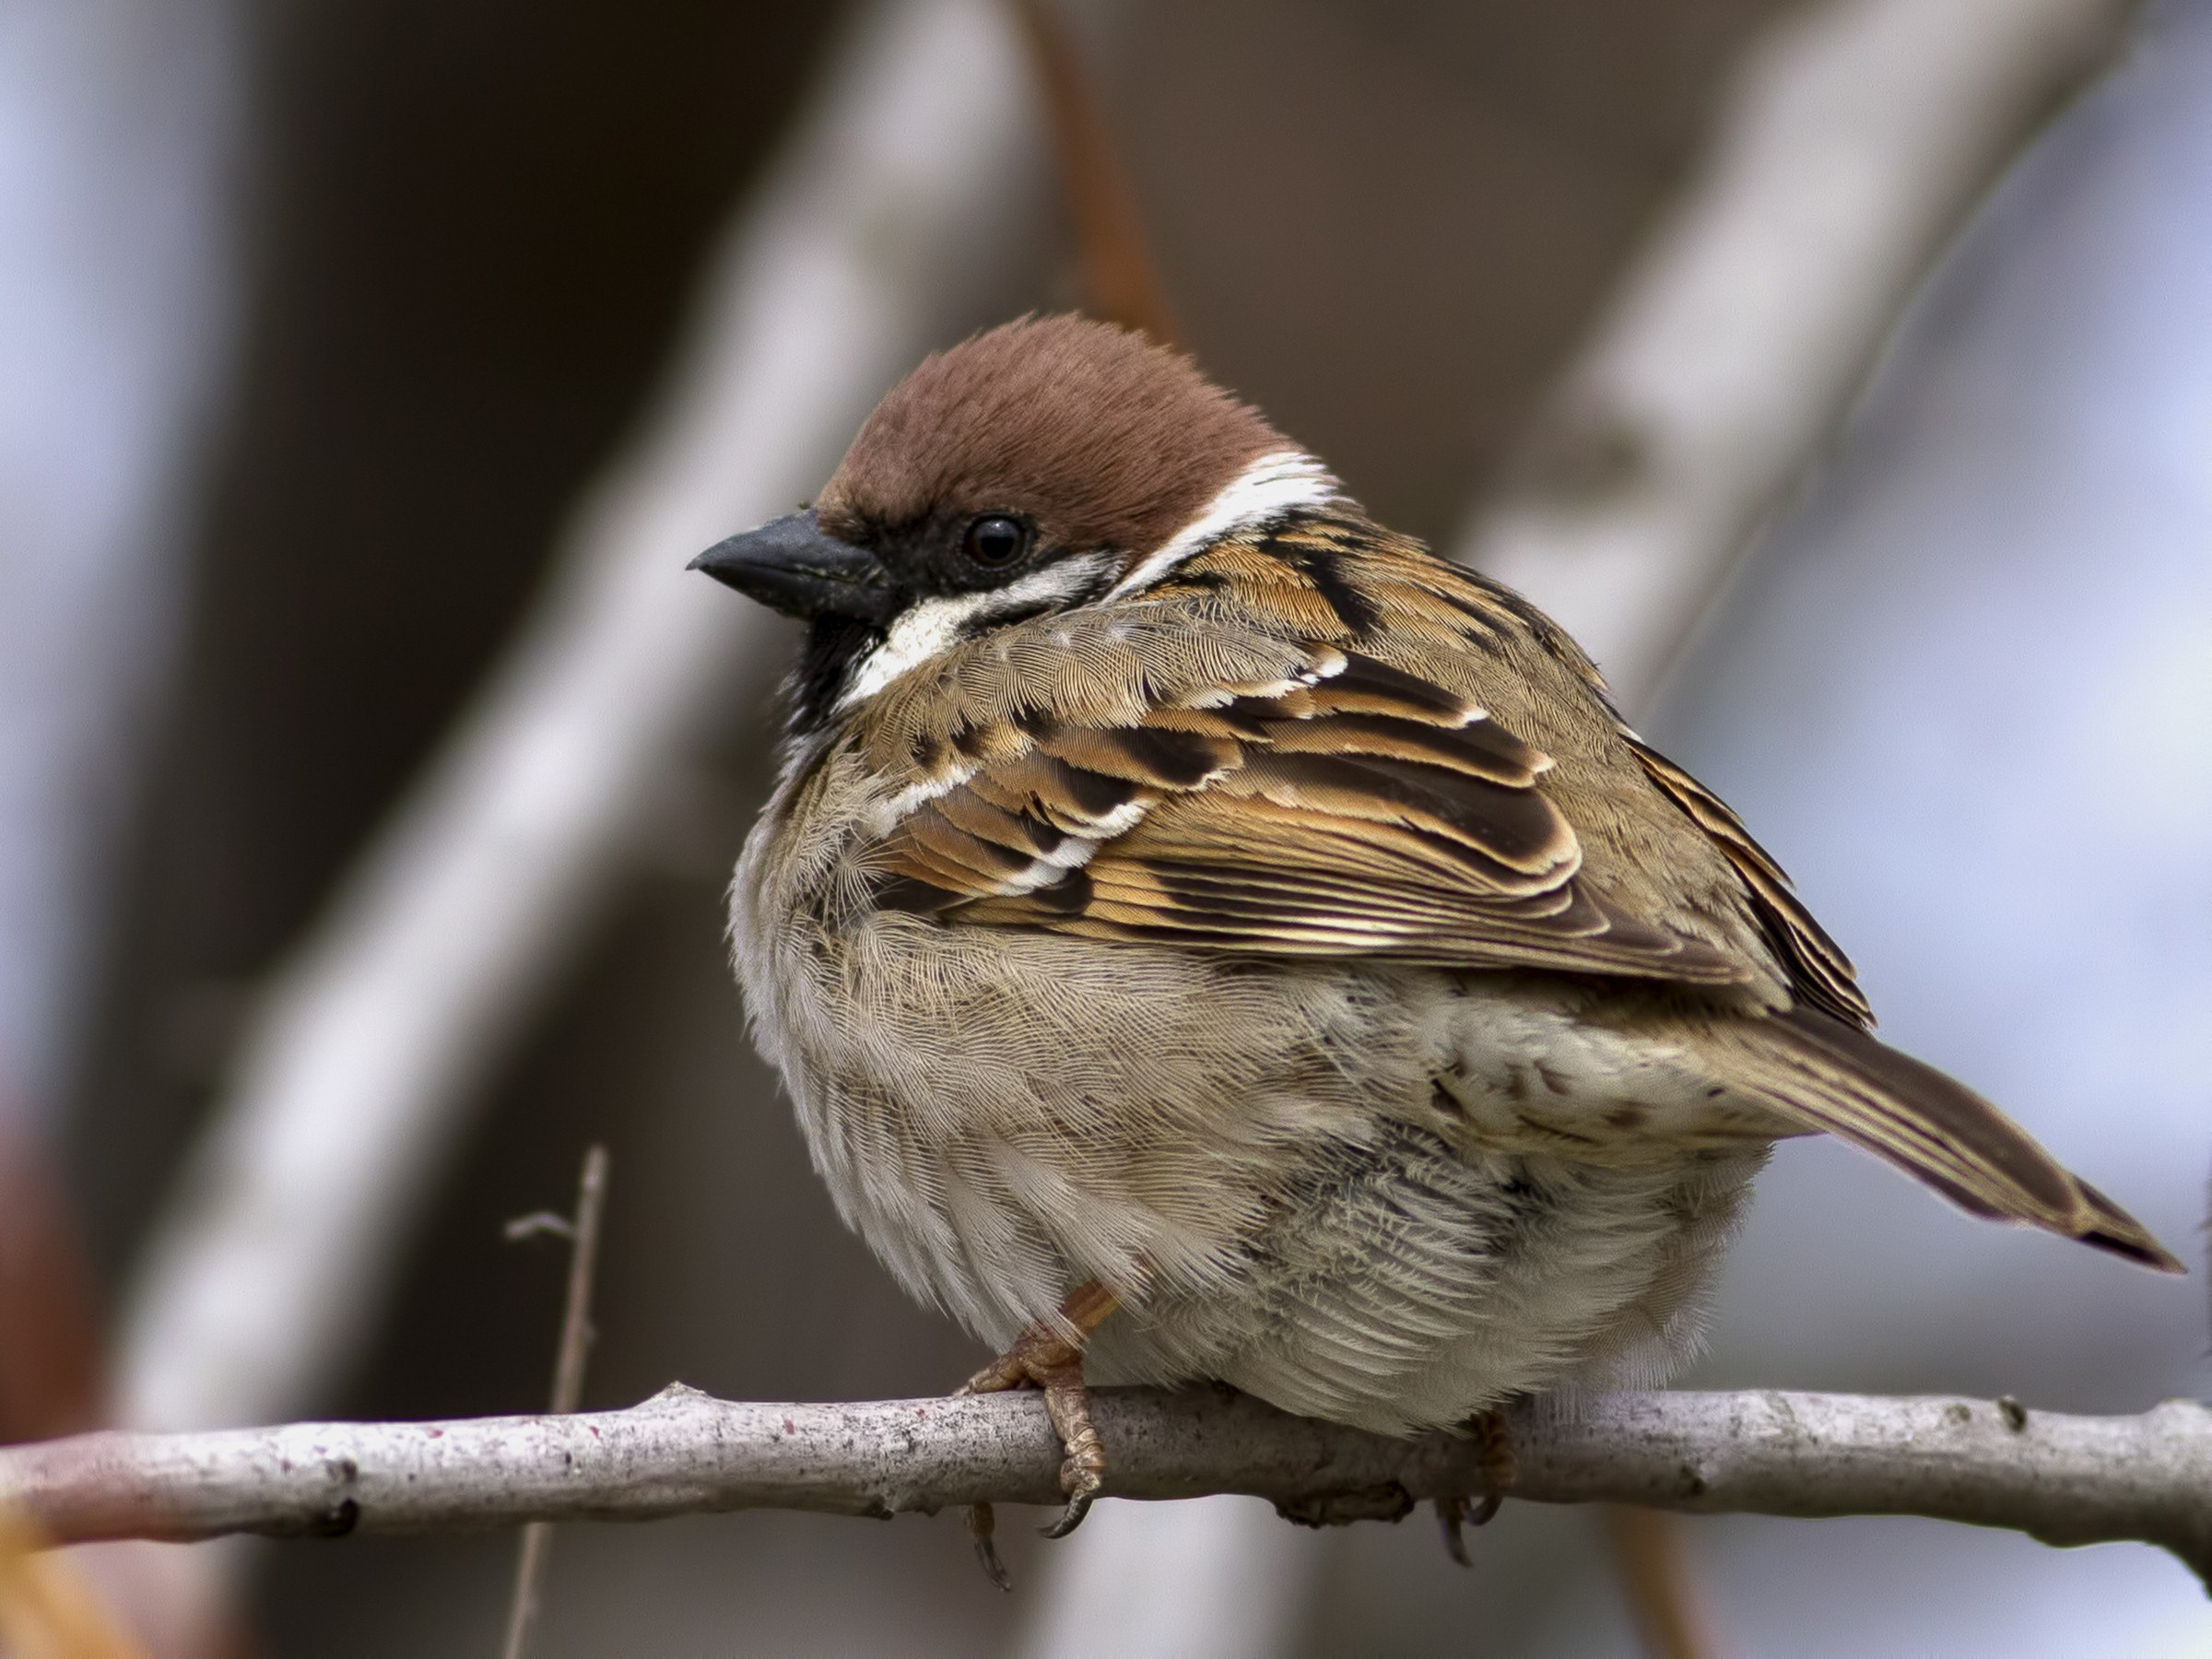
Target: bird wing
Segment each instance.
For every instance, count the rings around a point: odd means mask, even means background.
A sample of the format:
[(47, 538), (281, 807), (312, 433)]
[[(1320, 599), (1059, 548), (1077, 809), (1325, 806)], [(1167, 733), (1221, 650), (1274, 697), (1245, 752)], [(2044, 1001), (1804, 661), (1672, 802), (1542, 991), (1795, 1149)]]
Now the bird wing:
[(1784, 871), (1757, 841), (1735, 813), (1697, 780), (1630, 733), (1623, 735), (1654, 783), (1700, 827), (1725, 856), (1746, 887), (1766, 938), (1786, 971), (1795, 1000), (1864, 1030), (1876, 1023), (1872, 1007), (1856, 983), (1854, 965), (1796, 896)]
[[(879, 904), (973, 923), (1274, 956), (1354, 956), (1449, 966), (1562, 970), (1710, 986), (1752, 982), (1752, 963), (1591, 889), (1576, 830), (1544, 785), (1555, 763), (1469, 696), (1360, 651), (1362, 591), (1307, 572), (1263, 600), (1299, 629), (1245, 628), (1226, 612), (1071, 615), (1006, 631), (887, 691), (872, 742), (871, 771), (896, 781), (865, 860)], [(1973, 1213), (2024, 1220), (2166, 1270), (2180, 1265), (2138, 1222), (2055, 1163), (2028, 1134), (1979, 1095), (1877, 1041), (1849, 961), (1794, 897), (1783, 872), (1719, 799), (1621, 727), (1640, 775), (1688, 818), (1741, 888), (1798, 1006), (1712, 1027), (1707, 1038), (1729, 1049), (1720, 1071), (1792, 1124), (1834, 1134), (1906, 1170)], [(1504, 654), (1524, 638), (1603, 693), (1585, 659), (1513, 595), (1430, 563), (1401, 562), (1398, 626), (1435, 627), (1443, 648)], [(1246, 610), (1272, 566), (1241, 571)], [(1424, 598), (1453, 611), (1448, 623), (1425, 622)]]
[(1267, 955), (1348, 955), (1457, 966), (1544, 968), (1709, 984), (1744, 982), (1751, 971), (1735, 955), (1617, 908), (1578, 878), (1583, 853), (1573, 828), (1538, 783), (1553, 762), (1466, 697), (1350, 649), (1216, 627), (1194, 647), (1188, 619), (1063, 618), (968, 654), (907, 689), (878, 725), (879, 763), (903, 762), (913, 780), (892, 797), (867, 863), (881, 905), (983, 924)]

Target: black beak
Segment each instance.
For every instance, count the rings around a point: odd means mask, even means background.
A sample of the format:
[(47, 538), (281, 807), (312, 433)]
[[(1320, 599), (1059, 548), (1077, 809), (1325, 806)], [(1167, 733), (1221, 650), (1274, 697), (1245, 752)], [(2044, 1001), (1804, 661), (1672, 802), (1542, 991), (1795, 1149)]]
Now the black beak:
[(754, 530), (725, 539), (691, 561), (690, 567), (780, 612), (802, 618), (834, 617), (886, 627), (899, 612), (901, 604), (875, 555), (822, 533), (813, 509), (781, 517)]

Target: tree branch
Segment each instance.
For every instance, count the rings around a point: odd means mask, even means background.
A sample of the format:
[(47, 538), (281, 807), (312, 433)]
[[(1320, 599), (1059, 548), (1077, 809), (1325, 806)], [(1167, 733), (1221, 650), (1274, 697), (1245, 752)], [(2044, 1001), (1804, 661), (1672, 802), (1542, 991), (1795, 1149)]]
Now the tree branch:
[[(0, 1450), (0, 1500), (58, 1543), (135, 1536), (183, 1541), (244, 1532), (283, 1535), (470, 1529), (542, 1521), (636, 1521), (700, 1512), (771, 1507), (879, 1517), (980, 1501), (1058, 1503), (1059, 1445), (1038, 1398), (1026, 1394), (826, 1405), (727, 1403), (678, 1384), (627, 1411), (421, 1423), (324, 1423), (193, 1434), (105, 1432)], [(1673, 1510), (1784, 1515), (1912, 1514), (2019, 1531), (2056, 1546), (2136, 1540), (2168, 1548), (2212, 1585), (2212, 1407), (2174, 1400), (2132, 1418), (2030, 1413), (2011, 1401), (1752, 1392), (1626, 1394), (1592, 1402), (1571, 1416), (1533, 1407), (1513, 1417), (1517, 1498), (1547, 1502), (1616, 1501)], [(1401, 1516), (1418, 1500), (1479, 1490), (1475, 1445), (1445, 1436), (1400, 1441), (1290, 1415), (1227, 1393), (1099, 1390), (1094, 1401), (1112, 1457), (1108, 1495), (1163, 1500), (1229, 1491), (1263, 1497), (1309, 1524)]]

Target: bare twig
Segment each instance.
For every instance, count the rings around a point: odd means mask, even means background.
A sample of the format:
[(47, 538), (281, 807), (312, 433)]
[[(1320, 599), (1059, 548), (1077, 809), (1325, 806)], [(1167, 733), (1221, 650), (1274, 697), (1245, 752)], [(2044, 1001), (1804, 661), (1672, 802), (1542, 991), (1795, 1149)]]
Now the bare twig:
[[(1059, 1504), (1059, 1445), (1039, 1399), (1021, 1394), (833, 1405), (735, 1404), (677, 1385), (627, 1411), (388, 1424), (324, 1423), (179, 1435), (109, 1432), (0, 1450), (0, 1499), (57, 1541), (130, 1537), (189, 1540), (242, 1532), (293, 1535), (483, 1528), (532, 1521), (633, 1521), (751, 1507), (880, 1516), (984, 1501)], [(2212, 1583), (2212, 1406), (2174, 1400), (2136, 1417), (2094, 1418), (2027, 1411), (2010, 1401), (1748, 1392), (1622, 1394), (1594, 1401), (1575, 1416), (1526, 1410), (1512, 1418), (1516, 1497), (1546, 1502), (1609, 1501), (1673, 1510), (1784, 1515), (1911, 1514), (2015, 1530), (2061, 1547), (2135, 1539), (2166, 1547)], [(1113, 1448), (1107, 1494), (1154, 1500), (1236, 1491), (1265, 1498), (1309, 1524), (1399, 1517), (1422, 1500), (1475, 1494), (1482, 1483), (1475, 1441), (1441, 1436), (1400, 1441), (1287, 1414), (1224, 1391), (1100, 1390), (1093, 1400), (1102, 1435)]]
[[(582, 1171), (574, 1218), (564, 1229), (571, 1246), (570, 1266), (549, 1411), (557, 1415), (573, 1414), (580, 1404), (590, 1347), (596, 1335), (592, 1321), (592, 1301), (606, 1194), (608, 1158), (605, 1147), (595, 1144), (587, 1150)], [(524, 1526), (519, 1547), (516, 1575), (503, 1649), (504, 1659), (523, 1659), (539, 1610), (541, 1581), (551, 1541), (552, 1523), (536, 1519)], [(509, 1225), (509, 1238), (517, 1237), (513, 1224)], [(546, 1218), (529, 1217), (524, 1221), (540, 1221)]]
[(1077, 237), (1089, 310), (1098, 317), (1136, 329), (1165, 344), (1177, 339), (1171, 314), (1127, 179), (1120, 165), (1089, 79), (1085, 76), (1067, 26), (1051, 0), (1009, 0), (1032, 60), (1050, 128), (1062, 190)]
[(1460, 557), (1528, 594), (1589, 649), (1631, 712), (1650, 699), (1744, 547), (1833, 434), (1900, 313), (1955, 231), (2053, 107), (2112, 60), (2136, 6), (2129, 0), (1833, 0), (1792, 18), (1746, 62), (1700, 173), (1628, 275), (1606, 319), (1559, 388), (1509, 488), (1463, 538)]

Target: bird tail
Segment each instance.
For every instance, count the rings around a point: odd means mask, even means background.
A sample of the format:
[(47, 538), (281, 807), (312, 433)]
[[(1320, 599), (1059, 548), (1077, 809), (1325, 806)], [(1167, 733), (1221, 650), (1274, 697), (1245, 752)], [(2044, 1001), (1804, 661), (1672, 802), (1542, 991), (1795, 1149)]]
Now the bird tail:
[(1806, 1128), (1830, 1133), (1898, 1166), (1974, 1215), (2027, 1224), (2078, 1240), (2161, 1272), (2186, 1271), (2137, 1220), (2054, 1160), (2027, 1132), (1989, 1101), (1937, 1070), (1887, 1046), (1866, 1033), (1817, 1010), (1801, 1008), (1731, 1028), (1747, 1037), (1752, 1086), (1767, 1106)]

